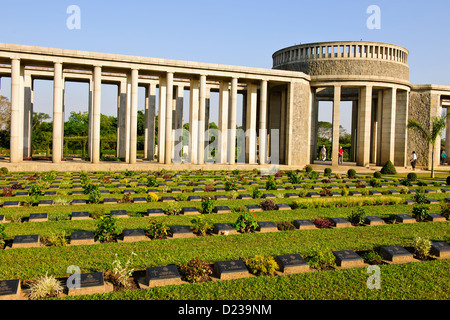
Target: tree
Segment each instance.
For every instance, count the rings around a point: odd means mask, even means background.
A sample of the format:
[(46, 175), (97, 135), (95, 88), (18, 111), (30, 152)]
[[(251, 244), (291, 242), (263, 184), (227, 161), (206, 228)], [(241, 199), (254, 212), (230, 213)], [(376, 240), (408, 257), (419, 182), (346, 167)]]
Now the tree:
[(5, 97), (0, 95), (0, 130), (5, 130), (9, 131), (10, 129), (11, 108), (11, 104), (8, 99), (8, 98)]
[(439, 117), (431, 117), (431, 126), (427, 129), (420, 123), (414, 120), (409, 120), (407, 127), (409, 129), (414, 129), (418, 131), (422, 134), (423, 138), (427, 141), (428, 144), (431, 144), (432, 148), (431, 171), (431, 178), (434, 178), (434, 167), (435, 145), (437, 137), (441, 136), (443, 131), (445, 128), (447, 115)]

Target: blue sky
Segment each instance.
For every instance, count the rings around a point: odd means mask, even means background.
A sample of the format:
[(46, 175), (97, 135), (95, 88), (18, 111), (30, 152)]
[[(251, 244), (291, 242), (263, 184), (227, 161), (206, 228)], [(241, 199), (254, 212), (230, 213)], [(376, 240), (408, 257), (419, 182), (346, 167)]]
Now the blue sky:
[[(262, 1), (245, 0), (211, 1), (139, 1), (135, 0), (121, 1), (83, 1), (79, 0), (63, 1), (17, 1), (2, 1), (2, 13), (0, 42), (132, 55), (267, 68), (272, 68), (272, 53), (281, 48), (300, 43), (339, 40), (355, 40), (376, 41), (398, 44), (409, 49), (410, 81), (414, 84), (435, 84), (450, 85), (450, 41), (448, 41), (450, 4), (449, 0), (415, 1), (394, 0), (388, 1), (373, 0), (311, 1), (292, 0)], [(50, 81), (37, 81), (35, 93), (35, 106), (39, 111), (51, 113), (52, 90)], [(71, 84), (67, 86), (66, 110), (83, 109), (87, 102), (86, 86)], [(369, 30), (365, 24), (369, 16), (365, 11), (369, 5), (378, 5), (381, 10), (381, 30)], [(69, 16), (66, 12), (68, 5), (78, 5), (81, 10), (81, 30), (69, 30), (66, 26), (66, 21)], [(112, 105), (116, 103), (114, 87), (105, 86), (102, 102), (102, 111), (113, 110)], [(9, 96), (8, 78), (2, 80), (1, 95)], [(320, 117), (326, 120), (327, 114)]]

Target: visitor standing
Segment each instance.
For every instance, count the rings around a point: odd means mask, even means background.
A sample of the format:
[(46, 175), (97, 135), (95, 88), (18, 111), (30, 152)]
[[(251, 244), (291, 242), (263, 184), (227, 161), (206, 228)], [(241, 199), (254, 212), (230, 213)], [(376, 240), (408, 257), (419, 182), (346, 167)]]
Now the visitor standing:
[(446, 158), (447, 156), (445, 150), (443, 150), (441, 154), (441, 164), (447, 163), (446, 162)]
[(417, 156), (414, 150), (412, 153), (411, 164), (413, 172), (414, 171), (416, 166), (417, 160)]
[(325, 161), (326, 160), (327, 152), (325, 145), (324, 144), (321, 150), (321, 155), (322, 161)]
[(343, 162), (343, 151), (342, 146), (339, 147), (338, 156), (338, 163), (340, 166)]

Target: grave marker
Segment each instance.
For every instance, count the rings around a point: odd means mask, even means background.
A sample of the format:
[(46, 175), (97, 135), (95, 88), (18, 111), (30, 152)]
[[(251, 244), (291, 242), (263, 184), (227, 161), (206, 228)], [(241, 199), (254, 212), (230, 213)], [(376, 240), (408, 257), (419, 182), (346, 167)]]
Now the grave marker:
[(162, 286), (166, 285), (181, 284), (182, 282), (181, 277), (176, 266), (174, 265), (168, 265), (166, 266), (154, 267), (150, 267), (146, 269), (146, 284), (150, 287)]
[(172, 238), (185, 238), (194, 237), (196, 236), (193, 232), (190, 226), (171, 226), (170, 229), (172, 236)]
[(0, 300), (14, 300), (18, 299), (21, 293), (20, 279), (14, 279), (12, 280), (0, 280)]
[(381, 247), (380, 250), (380, 254), (382, 258), (389, 262), (394, 263), (402, 263), (414, 261), (413, 256), (411, 253), (404, 248), (400, 246), (388, 246), (386, 247)]
[(340, 251), (334, 251), (332, 252), (336, 259), (336, 262), (337, 266), (344, 268), (350, 268), (355, 267), (355, 268), (364, 266), (364, 262), (362, 258), (352, 250), (344, 250)]
[[(69, 296), (89, 294), (100, 293), (106, 293), (106, 287), (104, 281), (103, 272), (95, 272), (93, 273), (85, 273), (79, 274), (80, 278), (80, 288), (69, 288), (68, 294)], [(65, 284), (69, 287), (68, 283)]]
[(304, 219), (302, 220), (294, 220), (294, 222), (293, 223), (296, 228), (302, 230), (311, 229), (315, 229), (317, 228), (313, 222), (309, 220)]
[(251, 276), (249, 272), (242, 260), (232, 260), (230, 261), (218, 261), (214, 263), (214, 269), (215, 273), (219, 279), (224, 280), (234, 279)]
[(290, 274), (306, 272), (310, 270), (309, 266), (305, 259), (304, 259), (298, 254), (292, 254), (288, 255), (282, 255), (276, 256), (276, 260), (278, 261), (280, 267), (280, 271), (284, 273), (285, 274)]
[(89, 212), (72, 212), (71, 219), (72, 220), (79, 220), (92, 219), (89, 216)]
[(148, 241), (151, 239), (147, 237), (144, 230), (142, 229), (124, 229), (123, 232), (123, 241), (126, 242), (146, 241)]
[(39, 235), (16, 235), (14, 238), (12, 245), (12, 248), (23, 248), (38, 247), (40, 246), (40, 242)]
[(87, 245), (94, 244), (94, 233), (89, 231), (81, 231), (79, 232), (73, 232), (71, 233), (70, 242), (71, 245)]

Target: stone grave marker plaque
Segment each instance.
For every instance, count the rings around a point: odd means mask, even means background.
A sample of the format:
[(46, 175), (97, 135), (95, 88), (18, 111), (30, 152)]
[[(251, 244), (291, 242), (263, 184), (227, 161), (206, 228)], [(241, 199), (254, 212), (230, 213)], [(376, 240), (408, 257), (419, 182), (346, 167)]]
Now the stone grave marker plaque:
[(174, 197), (166, 196), (162, 196), (161, 198), (161, 202), (168, 202), (175, 201), (175, 198)]
[[(68, 294), (69, 296), (78, 295), (90, 294), (99, 293), (106, 293), (106, 287), (104, 281), (103, 272), (95, 272), (93, 273), (85, 273), (79, 274), (80, 278), (80, 288), (69, 288)], [(69, 286), (68, 282), (66, 285)]]
[(126, 210), (113, 210), (109, 213), (111, 213), (111, 215), (117, 218), (129, 218), (129, 217)]
[(246, 209), (247, 208), (249, 212), (256, 212), (263, 211), (262, 207), (256, 204), (249, 204), (251, 205), (246, 205)]
[(71, 192), (73, 193), (70, 194), (75, 195), (84, 195), (84, 191), (75, 191), (77, 190)]
[(262, 198), (267, 199), (274, 199), (276, 198), (274, 194), (270, 194), (270, 193), (268, 194), (264, 194), (263, 193)]
[(428, 204), (439, 204), (440, 202), (438, 200), (430, 198), (427, 198), (426, 201)]
[(214, 208), (214, 212), (219, 213), (231, 213), (231, 209), (227, 206), (215, 206)]
[(215, 224), (214, 227), (214, 232), (219, 235), (223, 235), (236, 234), (238, 233), (235, 227), (230, 223), (222, 223), (218, 224)]
[(431, 244), (430, 253), (438, 258), (445, 259), (446, 259), (450, 258), (450, 245), (444, 242), (436, 242)]
[(190, 226), (171, 226), (170, 229), (172, 236), (172, 238), (185, 238), (194, 237), (196, 236), (193, 232)]
[(256, 229), (260, 232), (278, 232), (278, 229), (275, 223), (270, 221), (264, 221), (260, 222), (256, 222), (258, 223), (258, 228)]
[(43, 200), (39, 201), (38, 207), (39, 206), (49, 206), (53, 205), (53, 200)]
[(248, 194), (242, 194), (237, 198), (245, 200), (252, 199), (252, 196)]
[(410, 199), (405, 199), (405, 200), (404, 204), (409, 205), (415, 205), (416, 203), (414, 200)]
[(151, 209), (147, 209), (147, 214), (150, 216), (159, 216), (164, 215), (164, 210), (161, 208), (149, 208)]
[(0, 215), (0, 223), (5, 223), (6, 222), (5, 217), (4, 215)]
[(287, 198), (299, 198), (299, 195), (295, 193), (286, 193), (285, 196)]
[(295, 227), (301, 230), (314, 229), (316, 229), (317, 228), (313, 222), (309, 220), (303, 219), (299, 220), (294, 220), (294, 222), (293, 223)]
[(191, 215), (198, 214), (200, 213), (198, 209), (195, 207), (183, 207), (182, 209), (182, 213), (185, 215)]
[(225, 195), (215, 195), (215, 200), (228, 200), (228, 197)]
[(333, 224), (335, 228), (338, 228), (351, 227), (351, 224), (347, 219), (339, 217), (340, 218), (330, 218), (330, 220)]
[(181, 276), (178, 271), (176, 265), (166, 265), (168, 266), (150, 267), (146, 269), (146, 282), (149, 287), (164, 286), (164, 285), (181, 284)]
[(344, 250), (340, 251), (334, 251), (332, 252), (333, 254), (336, 258), (336, 262), (337, 266), (344, 268), (360, 267), (364, 266), (364, 262), (362, 258), (355, 252), (351, 250)]
[(20, 280), (18, 279), (15, 279), (11, 280), (0, 280), (0, 300), (14, 300), (19, 298), (21, 291)]
[(414, 223), (417, 221), (413, 217), (407, 214), (397, 214), (396, 216), (395, 214), (396, 221), (399, 223)]
[(16, 235), (14, 238), (12, 245), (12, 248), (21, 248), (38, 247), (40, 246), (40, 242), (39, 235)]
[(352, 196), (362, 196), (362, 194), (358, 191), (349, 191), (349, 195)]
[(71, 202), (72, 205), (83, 205), (87, 204), (87, 201), (84, 199), (73, 199)]
[(94, 244), (94, 233), (90, 231), (81, 231), (79, 232), (73, 232), (71, 233), (70, 244), (73, 245), (87, 245)]
[(373, 226), (377, 225), (381, 225), (385, 224), (384, 220), (377, 216), (366, 216), (365, 219), (365, 223), (368, 225)]
[(89, 212), (72, 212), (71, 216), (71, 220), (81, 220), (90, 219)]
[(277, 210), (281, 211), (286, 210), (291, 210), (291, 208), (288, 204), (282, 203), (278, 203), (277, 205), (276, 203)]
[(3, 203), (3, 207), (6, 208), (15, 207), (19, 207), (20, 204), (19, 201), (6, 201)]
[(116, 204), (118, 203), (116, 198), (107, 198), (103, 199), (103, 204)]
[(46, 213), (32, 213), (34, 214), (30, 214), (29, 218), (29, 222), (41, 222), (48, 221), (48, 214)]
[(57, 195), (57, 192), (55, 191), (46, 191), (44, 194), (44, 196), (52, 196)]
[(249, 276), (250, 274), (247, 268), (242, 260), (232, 260), (228, 261), (218, 261), (214, 263), (214, 270), (216, 275), (219, 279), (224, 280), (235, 279)]
[(309, 266), (305, 259), (304, 259), (298, 254), (292, 254), (288, 255), (282, 255), (276, 256), (276, 260), (278, 261), (280, 267), (280, 271), (286, 274), (290, 274), (297, 273), (306, 272), (310, 270)]
[(202, 200), (200, 196), (197, 196), (193, 195), (188, 197), (188, 201), (200, 201)]
[(428, 221), (437, 222), (447, 221), (446, 220), (446, 218), (441, 215), (437, 213), (429, 213), (429, 216)]
[(371, 195), (377, 196), (381, 196), (382, 194), (382, 193), (376, 190), (370, 190), (369, 193)]
[(320, 195), (316, 192), (308, 192), (307, 196), (312, 198), (315, 197), (320, 197)]
[(409, 251), (404, 248), (400, 246), (389, 246), (385, 247), (381, 247), (380, 250), (380, 254), (383, 259), (392, 263), (401, 263), (413, 261), (413, 256)]
[(147, 203), (147, 201), (145, 197), (134, 197), (133, 199), (133, 203)]
[(142, 229), (124, 229), (123, 232), (123, 241), (126, 242), (146, 241), (148, 241), (151, 239), (150, 238), (146, 236), (145, 231)]

